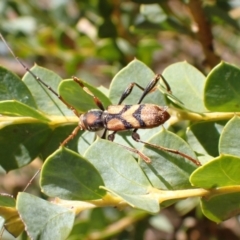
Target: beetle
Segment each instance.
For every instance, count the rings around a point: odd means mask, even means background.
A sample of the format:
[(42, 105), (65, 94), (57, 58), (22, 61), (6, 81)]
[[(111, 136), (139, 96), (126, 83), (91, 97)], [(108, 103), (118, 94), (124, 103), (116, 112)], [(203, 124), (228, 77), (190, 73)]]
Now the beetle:
[[(117, 105), (110, 105), (105, 109), (100, 99), (93, 94), (84, 84), (81, 80), (73, 76), (73, 80), (88, 94), (92, 97), (98, 109), (92, 109), (80, 115), (75, 108), (69, 104), (54, 90), (28, 68), (13, 52), (6, 42), (2, 35), (0, 33), (0, 37), (16, 60), (22, 65), (25, 70), (31, 74), (33, 78), (44, 86), (63, 102), (79, 119), (78, 125), (76, 127), (72, 132), (60, 145), (65, 146), (69, 141), (75, 137), (79, 130), (86, 130), (95, 132), (104, 129), (103, 138), (105, 138), (108, 130), (113, 132), (106, 137), (111, 141), (114, 141), (115, 134), (119, 131), (132, 130), (132, 138), (136, 141), (157, 149), (177, 154), (191, 161), (198, 166), (201, 165), (199, 161), (175, 149), (171, 149), (146, 142), (141, 140), (140, 136), (137, 132), (138, 129), (144, 129), (157, 127), (165, 123), (170, 117), (166, 106), (160, 106), (153, 104), (143, 104), (142, 102), (146, 95), (153, 91), (161, 78), (168, 92), (172, 92), (166, 80), (161, 74), (157, 74), (151, 82), (144, 88), (137, 83), (133, 82), (125, 89)], [(136, 105), (127, 105), (122, 103), (129, 95), (135, 85), (143, 91)], [(148, 163), (152, 160), (136, 149), (117, 143), (128, 150), (137, 154)]]

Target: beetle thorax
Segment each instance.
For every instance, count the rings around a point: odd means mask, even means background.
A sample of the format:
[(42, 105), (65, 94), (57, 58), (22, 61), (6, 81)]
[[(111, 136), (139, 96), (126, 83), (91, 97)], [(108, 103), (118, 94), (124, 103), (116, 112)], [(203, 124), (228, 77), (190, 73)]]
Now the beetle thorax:
[(79, 126), (80, 126), (82, 130), (95, 131), (96, 131), (100, 130), (104, 128), (103, 120), (102, 119), (102, 115), (103, 111), (98, 109), (93, 109), (81, 115), (79, 119)]

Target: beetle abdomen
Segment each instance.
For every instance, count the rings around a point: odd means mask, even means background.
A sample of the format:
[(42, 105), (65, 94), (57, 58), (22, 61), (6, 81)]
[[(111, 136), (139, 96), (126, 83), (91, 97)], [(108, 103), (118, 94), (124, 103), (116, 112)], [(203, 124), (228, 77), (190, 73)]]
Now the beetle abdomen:
[(104, 125), (108, 130), (117, 131), (139, 128), (152, 128), (158, 126), (162, 124), (170, 118), (169, 114), (166, 110), (166, 108), (157, 105), (151, 104), (140, 104), (138, 105), (110, 105), (105, 112), (104, 110), (103, 117)]

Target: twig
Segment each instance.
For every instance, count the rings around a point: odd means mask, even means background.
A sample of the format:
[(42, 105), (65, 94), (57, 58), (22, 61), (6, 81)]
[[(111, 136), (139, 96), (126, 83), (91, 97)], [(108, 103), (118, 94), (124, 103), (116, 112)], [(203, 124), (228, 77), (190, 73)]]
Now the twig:
[(204, 13), (202, 6), (202, 1), (200, 0), (190, 0), (188, 5), (191, 13), (198, 27), (197, 35), (200, 42), (202, 46), (205, 57), (206, 57), (205, 62), (208, 66), (212, 68), (217, 65), (220, 61), (220, 59), (218, 55), (214, 52), (213, 40), (213, 36), (211, 31), (211, 27), (209, 22), (207, 18)]

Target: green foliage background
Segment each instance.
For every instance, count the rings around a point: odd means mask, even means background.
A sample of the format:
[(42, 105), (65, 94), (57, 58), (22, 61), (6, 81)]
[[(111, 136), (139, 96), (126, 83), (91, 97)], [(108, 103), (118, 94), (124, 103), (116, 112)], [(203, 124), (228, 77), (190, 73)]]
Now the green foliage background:
[[(196, 0), (150, 1), (127, 1), (104, 1), (99, 0), (81, 1), (53, 0), (49, 1), (21, 0), (2, 0), (0, 4), (0, 31), (6, 38), (14, 52), (31, 66), (36, 63), (57, 73), (63, 78), (69, 78), (74, 75), (86, 80), (96, 86), (102, 85), (108, 87), (114, 75), (136, 57), (156, 72), (160, 73), (170, 64), (185, 60), (197, 68), (206, 75), (222, 60), (239, 65), (239, 59), (240, 11), (236, 1), (204, 1)], [(235, 228), (227, 227), (226, 222), (218, 225), (206, 219), (199, 213), (197, 205), (198, 200), (193, 199), (181, 201), (154, 216), (132, 209), (125, 209), (121, 212), (112, 208), (90, 210), (80, 215), (69, 239), (98, 239), (102, 238), (117, 239), (149, 239), (152, 233), (156, 239), (178, 239), (182, 235), (191, 239), (204, 239), (204, 236), (217, 238), (226, 234), (233, 239), (239, 239), (239, 234)], [(28, 181), (41, 164), (41, 160), (35, 160), (30, 167), (11, 172), (7, 175), (3, 174), (1, 178), (1, 192), (7, 192), (14, 195), (25, 186)], [(25, 71), (8, 53), (4, 45), (0, 44), (0, 64), (20, 75), (24, 75)], [(209, 110), (220, 111), (232, 106), (236, 107), (228, 111), (239, 112), (235, 99), (227, 106), (210, 101), (214, 95), (209, 84), (204, 90), (209, 90), (206, 101)], [(178, 93), (177, 97), (191, 110), (191, 102), (184, 98), (181, 89), (182, 83), (179, 83), (179, 88), (173, 89), (173, 93)], [(234, 133), (234, 130), (221, 139), (220, 152), (225, 152), (226, 146)], [(180, 137), (185, 137), (184, 123), (173, 126), (174, 130)], [(199, 173), (202, 177), (200, 169), (191, 179), (196, 185), (210, 187), (205, 185), (204, 179), (200, 182), (196, 180)], [(199, 137), (200, 141), (215, 144), (220, 134), (216, 131), (214, 136), (215, 140)], [(230, 130), (239, 123), (237, 118), (232, 120), (227, 126)], [(41, 194), (34, 184), (30, 187), (29, 192), (37, 194)], [(212, 156), (218, 156), (218, 152), (211, 152), (213, 147), (203, 150)], [(221, 69), (215, 73), (221, 76), (228, 65), (223, 63)], [(195, 125), (190, 130), (196, 134), (203, 126)], [(211, 168), (217, 168), (217, 162), (213, 162), (206, 171), (211, 175)], [(73, 216), (66, 214), (67, 222), (62, 224), (72, 223)], [(211, 123), (204, 123), (204, 129), (213, 130)], [(228, 221), (232, 224), (239, 224), (236, 216)], [(30, 204), (37, 201), (32, 195), (28, 200)], [(214, 204), (206, 202), (202, 202), (203, 207), (208, 208), (207, 204)], [(200, 113), (204, 106), (198, 105), (198, 110)], [(175, 75), (183, 75), (180, 71), (175, 71)], [(199, 238), (193, 238), (197, 231)], [(235, 95), (230, 91), (226, 96)], [(168, 79), (173, 79), (170, 71)], [(19, 207), (24, 206), (18, 201)], [(220, 122), (218, 128), (224, 124)], [(49, 150), (45, 150), (48, 157)], [(227, 157), (223, 161), (229, 162)], [(58, 212), (63, 210), (52, 209)], [(58, 84), (52, 88), (57, 89)], [(22, 239), (27, 239), (23, 234)], [(239, 88), (233, 85), (233, 89)]]

